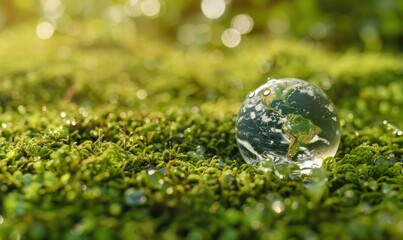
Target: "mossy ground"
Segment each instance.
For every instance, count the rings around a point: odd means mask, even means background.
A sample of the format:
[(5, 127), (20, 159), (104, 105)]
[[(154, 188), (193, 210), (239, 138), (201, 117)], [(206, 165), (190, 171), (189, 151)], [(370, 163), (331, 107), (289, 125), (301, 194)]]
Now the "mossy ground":
[[(57, 35), (46, 41), (36, 39), (30, 27), (21, 26), (2, 32), (0, 38), (0, 150), (0, 239), (238, 239), (290, 239), (294, 238), (317, 239), (403, 239), (403, 72), (402, 55), (385, 54), (333, 53), (319, 50), (311, 45), (302, 45), (291, 41), (250, 38), (234, 50), (222, 50), (223, 55), (207, 49), (191, 49), (187, 51), (158, 39), (139, 37), (134, 41), (110, 35), (101, 30), (73, 38)], [(324, 88), (337, 107), (342, 123), (342, 141), (336, 157), (326, 159), (323, 168), (314, 171), (312, 175), (294, 176), (289, 169), (278, 169), (285, 177), (280, 178), (272, 172), (244, 164), (237, 148), (234, 133), (236, 115), (245, 96), (269, 77), (299, 77)]]

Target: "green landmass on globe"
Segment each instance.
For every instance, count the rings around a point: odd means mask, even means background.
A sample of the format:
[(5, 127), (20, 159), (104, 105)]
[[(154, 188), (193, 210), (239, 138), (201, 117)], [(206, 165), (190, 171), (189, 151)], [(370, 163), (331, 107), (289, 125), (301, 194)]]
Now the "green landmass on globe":
[(280, 84), (274, 89), (274, 93), (276, 94), (271, 94), (271, 91), (273, 91), (269, 88), (263, 90), (261, 96), (262, 101), (267, 105), (265, 106), (269, 106), (269, 109), (274, 110), (277, 108), (275, 107), (270, 108), (270, 107), (273, 102), (278, 100), (283, 101), (289, 96), (292, 91), (289, 91), (293, 89), (294, 89), (294, 85), (286, 84)]
[(290, 140), (289, 148), (288, 153), (288, 157), (291, 159), (297, 154), (301, 146), (305, 144), (309, 144), (314, 138), (316, 136), (322, 132), (321, 128), (317, 126), (308, 119), (300, 115), (292, 114), (286, 115), (286, 121), (283, 125), (282, 129), (289, 138)]
[(285, 84), (278, 84), (275, 90), (275, 99), (278, 100), (284, 100), (289, 96), (291, 91), (289, 90), (293, 90), (295, 88), (294, 84), (287, 84), (283, 83)]
[(282, 114), (282, 111), (280, 111), (280, 106), (283, 111), (286, 108), (292, 109), (296, 109), (289, 104), (286, 101), (296, 88), (295, 84), (289, 84), (283, 83), (281, 84), (277, 84), (274, 89), (266, 88), (262, 90), (260, 96), (261, 100), (267, 107), (267, 109), (276, 113), (282, 118), (286, 120), (285, 121), (282, 127), (282, 131), (286, 134), (290, 141), (287, 156), (290, 160), (294, 158), (300, 150), (300, 147), (309, 144), (314, 138), (316, 136), (322, 132), (322, 129), (316, 125), (310, 120), (299, 114)]

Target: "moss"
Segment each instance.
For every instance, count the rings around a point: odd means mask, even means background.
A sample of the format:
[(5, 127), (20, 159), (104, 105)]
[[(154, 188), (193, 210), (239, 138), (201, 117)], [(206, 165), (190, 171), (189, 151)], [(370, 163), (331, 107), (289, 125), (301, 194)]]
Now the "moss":
[[(343, 54), (327, 52), (283, 40), (267, 42), (257, 38), (246, 40), (242, 47), (225, 53), (225, 60), (220, 64), (211, 63), (205, 51), (185, 52), (161, 41), (138, 36), (134, 43), (115, 40), (99, 29), (99, 40), (89, 47), (85, 35), (73, 39), (60, 35), (46, 41), (34, 40), (30, 28), (19, 26), (18, 38), (7, 30), (1, 34), (2, 41), (10, 44), (0, 45), (0, 105), (0, 238), (57, 239), (154, 239), (224, 239), (247, 238), (278, 239), (302, 238), (323, 239), (400, 239), (403, 235), (403, 135), (402, 112), (403, 67), (400, 55)], [(341, 145), (335, 158), (326, 159), (323, 168), (315, 170), (312, 175), (294, 176), (292, 169), (279, 169), (284, 176), (280, 178), (273, 172), (244, 164), (238, 151), (234, 135), (235, 118), (244, 97), (269, 75), (275, 77), (296, 77), (303, 78), (325, 89), (338, 108), (343, 128)], [(70, 49), (72, 55), (67, 57), (56, 54), (61, 46)], [(271, 70), (267, 73), (258, 72), (262, 64)]]

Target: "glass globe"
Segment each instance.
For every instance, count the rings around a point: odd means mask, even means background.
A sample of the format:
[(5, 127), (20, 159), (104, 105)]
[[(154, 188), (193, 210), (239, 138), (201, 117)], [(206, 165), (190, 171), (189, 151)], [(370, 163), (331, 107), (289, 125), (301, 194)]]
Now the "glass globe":
[(312, 168), (316, 168), (321, 166), (324, 158), (335, 155), (340, 141), (340, 122), (335, 107), (327, 95), (319, 88), (303, 80), (292, 78), (271, 79), (249, 94), (244, 101), (237, 118), (236, 127), (236, 138), (239, 150), (243, 158), (248, 164), (261, 165), (271, 160), (275, 166), (279, 164), (297, 164), (303, 172), (309, 173)]

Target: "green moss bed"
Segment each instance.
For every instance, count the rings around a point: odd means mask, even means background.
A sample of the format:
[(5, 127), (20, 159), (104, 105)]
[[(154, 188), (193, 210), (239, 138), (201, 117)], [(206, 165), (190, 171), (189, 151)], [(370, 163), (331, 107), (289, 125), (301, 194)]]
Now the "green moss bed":
[[(243, 39), (242, 45), (234, 49), (184, 48), (157, 38), (138, 36), (133, 40), (126, 37), (124, 32), (108, 32), (90, 29), (75, 37), (56, 35), (48, 40), (39, 40), (30, 26), (16, 26), (0, 34), (0, 239), (403, 239), (403, 66), (401, 54), (344, 52), (338, 53), (321, 50), (314, 45), (284, 40), (271, 40), (257, 36)], [(272, 170), (249, 166), (242, 159), (235, 141), (235, 122), (237, 113), (245, 96), (268, 78), (294, 77), (304, 79), (324, 89), (337, 107), (342, 126), (342, 139), (336, 157), (325, 159), (323, 167), (308, 175), (297, 176), (289, 169), (279, 169), (283, 177), (276, 175)]]

